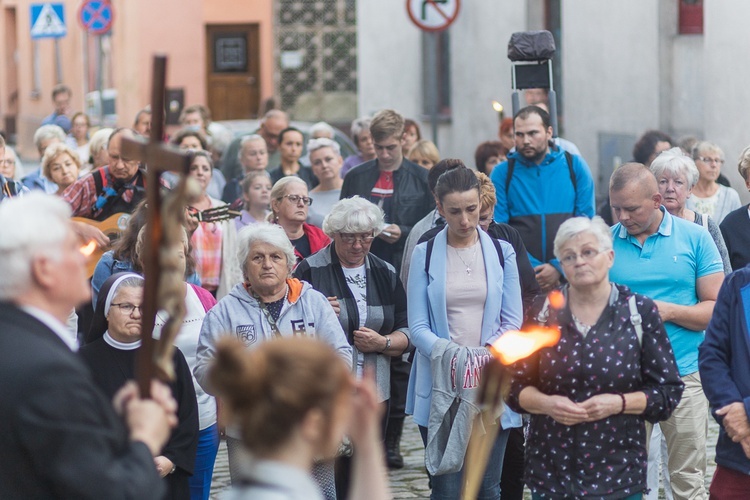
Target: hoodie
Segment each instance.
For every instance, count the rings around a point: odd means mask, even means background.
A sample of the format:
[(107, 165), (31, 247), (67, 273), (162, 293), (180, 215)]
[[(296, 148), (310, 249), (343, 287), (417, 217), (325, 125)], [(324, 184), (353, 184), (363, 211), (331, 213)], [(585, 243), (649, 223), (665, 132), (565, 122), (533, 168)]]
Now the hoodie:
[[(256, 299), (249, 294), (242, 283), (235, 286), (230, 293), (219, 301), (207, 314), (203, 322), (198, 343), (194, 373), (196, 379), (206, 392), (213, 395), (214, 393), (208, 381), (208, 375), (211, 362), (215, 356), (217, 342), (221, 337), (234, 336), (250, 350), (262, 342), (274, 339), (275, 335)], [(313, 289), (309, 283), (293, 279), (288, 279), (289, 291), (276, 324), (282, 336), (307, 336), (316, 337), (333, 347), (350, 367), (352, 363), (352, 351), (333, 309), (324, 295)]]

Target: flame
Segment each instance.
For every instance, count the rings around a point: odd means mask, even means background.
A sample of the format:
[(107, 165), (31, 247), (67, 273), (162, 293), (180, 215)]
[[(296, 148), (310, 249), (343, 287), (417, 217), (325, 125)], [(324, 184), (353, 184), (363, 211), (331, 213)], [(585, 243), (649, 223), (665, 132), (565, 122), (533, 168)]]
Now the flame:
[(560, 337), (560, 332), (558, 328), (536, 327), (526, 332), (522, 331), (506, 331), (491, 347), (491, 352), (505, 365), (509, 365), (529, 356), (543, 348), (556, 345)]
[(565, 298), (563, 294), (560, 290), (553, 290), (548, 296), (550, 307), (557, 310), (561, 310), (565, 304)]
[(89, 243), (85, 245), (80, 248), (80, 252), (86, 257), (90, 257), (96, 249), (97, 245), (96, 241), (92, 239)]
[(492, 106), (495, 111), (499, 113), (503, 111), (504, 109), (503, 105), (499, 102), (495, 100), (492, 101)]

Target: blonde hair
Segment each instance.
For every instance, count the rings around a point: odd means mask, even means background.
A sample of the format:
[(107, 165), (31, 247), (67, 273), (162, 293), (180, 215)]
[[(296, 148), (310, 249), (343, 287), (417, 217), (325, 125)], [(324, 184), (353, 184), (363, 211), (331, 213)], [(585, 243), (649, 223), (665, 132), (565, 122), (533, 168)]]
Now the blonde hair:
[(414, 144), (407, 153), (407, 157), (410, 161), (414, 161), (413, 157), (417, 156), (429, 160), (435, 165), (440, 161), (439, 152), (435, 144), (428, 140), (421, 139), (414, 143)]
[(377, 113), (373, 118), (370, 125), (370, 131), (374, 141), (382, 141), (394, 136), (400, 140), (404, 131), (404, 117), (394, 110), (390, 109), (386, 109)]
[(480, 189), (480, 211), (482, 211), (495, 206), (497, 201), (496, 192), (494, 185), (488, 176), (482, 172), (475, 171), (475, 175), (479, 181)]
[(77, 152), (65, 143), (55, 143), (49, 146), (48, 146), (44, 153), (42, 160), (42, 173), (46, 178), (51, 179), (51, 163), (63, 154), (68, 154), (76, 165), (79, 172), (81, 168), (81, 160)]

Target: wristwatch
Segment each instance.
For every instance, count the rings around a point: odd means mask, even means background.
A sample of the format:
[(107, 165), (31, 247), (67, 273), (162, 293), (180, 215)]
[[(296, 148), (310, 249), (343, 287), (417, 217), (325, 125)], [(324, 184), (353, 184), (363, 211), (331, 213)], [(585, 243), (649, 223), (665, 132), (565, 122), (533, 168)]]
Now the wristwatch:
[(169, 475), (173, 474), (176, 470), (177, 467), (176, 464), (173, 464), (173, 466), (168, 474)]
[(380, 351), (380, 353), (383, 353), (391, 347), (391, 338), (388, 336), (383, 337), (386, 339), (386, 344), (383, 350)]

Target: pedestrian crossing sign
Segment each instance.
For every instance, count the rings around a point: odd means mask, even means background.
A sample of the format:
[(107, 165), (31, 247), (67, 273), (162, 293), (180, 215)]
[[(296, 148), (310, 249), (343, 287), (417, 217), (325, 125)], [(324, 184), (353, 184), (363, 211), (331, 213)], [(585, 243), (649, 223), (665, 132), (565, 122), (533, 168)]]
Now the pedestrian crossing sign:
[(46, 3), (42, 4), (31, 4), (31, 39), (48, 38), (57, 38), (64, 37), (67, 33), (64, 15), (64, 4), (60, 3)]

